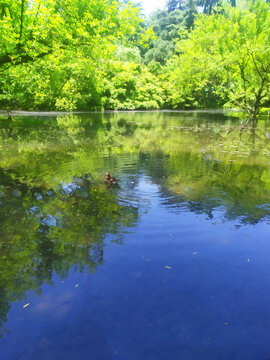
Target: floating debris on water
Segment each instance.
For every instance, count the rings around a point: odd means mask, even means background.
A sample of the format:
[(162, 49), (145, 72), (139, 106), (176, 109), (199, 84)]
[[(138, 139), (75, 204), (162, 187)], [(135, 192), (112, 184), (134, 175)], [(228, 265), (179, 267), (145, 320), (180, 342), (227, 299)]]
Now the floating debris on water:
[(27, 303), (21, 307), (23, 308), (23, 309), (28, 307), (30, 305), (30, 301), (29, 303)]

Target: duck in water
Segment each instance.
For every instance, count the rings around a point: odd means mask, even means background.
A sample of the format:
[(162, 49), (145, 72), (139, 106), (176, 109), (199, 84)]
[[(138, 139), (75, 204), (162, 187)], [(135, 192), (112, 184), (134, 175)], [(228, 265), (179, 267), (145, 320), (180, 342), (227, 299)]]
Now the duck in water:
[(107, 187), (112, 186), (118, 186), (118, 184), (119, 180), (114, 179), (116, 178), (111, 177), (110, 172), (106, 172), (104, 180), (105, 184), (106, 184), (109, 186)]

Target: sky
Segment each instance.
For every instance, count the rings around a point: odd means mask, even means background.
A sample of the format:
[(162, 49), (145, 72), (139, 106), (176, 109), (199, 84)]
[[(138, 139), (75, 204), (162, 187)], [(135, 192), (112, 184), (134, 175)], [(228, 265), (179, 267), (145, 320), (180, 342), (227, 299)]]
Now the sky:
[(145, 14), (148, 14), (158, 9), (158, 8), (163, 9), (165, 5), (167, 0), (140, 0), (141, 4), (142, 2), (142, 7), (144, 8), (145, 12)]

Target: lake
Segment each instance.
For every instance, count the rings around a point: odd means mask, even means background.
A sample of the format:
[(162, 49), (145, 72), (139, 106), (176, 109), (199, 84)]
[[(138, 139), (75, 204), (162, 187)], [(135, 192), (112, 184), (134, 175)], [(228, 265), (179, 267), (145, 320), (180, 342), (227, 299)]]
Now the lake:
[[(185, 360), (270, 359), (270, 305), (270, 122), (262, 117), (256, 125), (246, 124), (241, 113), (216, 111), (184, 112), (136, 112), (69, 114), (20, 114), (9, 119), (3, 114), (0, 118), (0, 348), (0, 360), (110, 360)], [(106, 170), (120, 183), (112, 186), (103, 182)]]

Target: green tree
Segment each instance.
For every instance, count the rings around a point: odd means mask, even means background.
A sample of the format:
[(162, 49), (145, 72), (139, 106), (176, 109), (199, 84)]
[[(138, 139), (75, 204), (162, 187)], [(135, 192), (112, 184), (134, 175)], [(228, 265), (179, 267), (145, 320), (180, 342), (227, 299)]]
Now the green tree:
[(179, 10), (175, 10), (170, 12), (163, 10), (159, 10), (154, 13), (148, 21), (148, 26), (153, 28), (156, 38), (151, 41), (149, 50), (145, 53), (144, 58), (147, 64), (153, 61), (157, 62), (164, 65), (170, 57), (174, 54), (175, 48), (175, 39), (179, 37), (179, 32), (185, 27), (184, 20), (184, 13)]
[(127, 109), (131, 110), (138, 109), (158, 109), (163, 106), (164, 100), (163, 89), (158, 77), (151, 73), (145, 66), (131, 62), (131, 63), (114, 62), (113, 65), (108, 68), (104, 81), (102, 98), (104, 108), (109, 109)]
[(100, 92), (99, 84), (102, 77), (105, 64), (114, 58), (117, 45), (132, 47), (145, 45), (152, 34), (151, 29), (147, 30), (142, 26), (143, 20), (139, 10), (133, 4), (109, 0), (104, 1), (50, 0), (45, 3), (39, 0), (31, 1), (7, 1), (3, 3), (0, 27), (1, 40), (0, 51), (0, 70), (1, 74), (0, 89), (0, 103), (3, 107), (32, 109), (36, 108), (70, 110), (78, 108), (83, 109), (93, 109), (101, 107)]
[(171, 97), (172, 105), (176, 107), (196, 106), (235, 106), (245, 109), (251, 118), (256, 118), (260, 108), (269, 101), (269, 74), (270, 68), (269, 43), (270, 23), (269, 6), (263, 1), (258, 1), (251, 5), (249, 10), (242, 10), (228, 6), (224, 7), (224, 13), (214, 14), (210, 16), (203, 15), (197, 16), (194, 28), (185, 40), (179, 41), (176, 48), (179, 53), (167, 67), (171, 74)]

